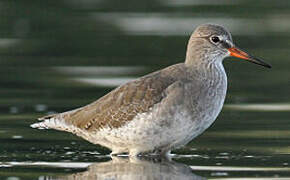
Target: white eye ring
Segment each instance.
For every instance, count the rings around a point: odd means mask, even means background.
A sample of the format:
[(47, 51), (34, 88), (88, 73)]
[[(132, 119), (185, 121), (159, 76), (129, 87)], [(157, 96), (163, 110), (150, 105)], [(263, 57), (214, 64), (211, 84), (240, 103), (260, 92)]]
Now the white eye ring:
[(210, 37), (210, 41), (216, 44), (217, 43), (221, 41), (221, 38), (218, 36), (214, 36), (216, 35)]

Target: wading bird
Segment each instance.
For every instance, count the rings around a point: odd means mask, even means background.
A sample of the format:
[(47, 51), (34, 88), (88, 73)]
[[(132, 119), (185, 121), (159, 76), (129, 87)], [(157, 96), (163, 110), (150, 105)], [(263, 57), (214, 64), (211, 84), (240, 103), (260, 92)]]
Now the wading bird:
[(177, 64), (171, 66), (149, 74), (120, 86), (96, 101), (83, 107), (73, 110), (40, 118), (41, 122), (30, 125), (34, 128), (45, 129), (53, 129), (70, 132), (79, 136), (87, 140), (92, 143), (104, 146), (112, 150), (111, 155), (117, 155), (123, 153), (127, 153), (131, 156), (135, 157), (143, 153), (152, 152), (156, 152), (160, 155), (167, 155), (171, 149), (177, 148), (184, 145), (203, 132), (214, 122), (221, 110), (225, 99), (227, 87), (227, 77), (222, 62), (225, 57), (232, 56), (236, 57), (270, 68), (270, 65), (237, 48), (234, 44), (230, 33), (222, 26), (211, 24), (199, 25), (190, 38), (188, 43), (185, 62)]

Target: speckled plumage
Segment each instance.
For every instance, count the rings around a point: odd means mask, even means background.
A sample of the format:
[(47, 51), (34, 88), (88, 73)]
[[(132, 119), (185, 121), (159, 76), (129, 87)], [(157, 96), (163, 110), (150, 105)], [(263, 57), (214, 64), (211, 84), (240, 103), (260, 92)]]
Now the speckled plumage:
[[(200, 134), (212, 124), (217, 117), (222, 108), (226, 94), (227, 82), (227, 78), (222, 64), (222, 60), (231, 54), (227, 49), (233, 46), (231, 35), (227, 30), (220, 26), (211, 24), (206, 24), (198, 27), (191, 37), (188, 44), (185, 63), (176, 64), (122, 85), (96, 101), (88, 105), (78, 109), (58, 114), (51, 115), (41, 118), (42, 122), (34, 124), (31, 127), (38, 128), (49, 128), (71, 132), (95, 144), (99, 144), (111, 149), (113, 154), (128, 153), (133, 157), (141, 153), (154, 151), (163, 154), (169, 153), (171, 149), (184, 145)], [(209, 39), (213, 35), (218, 37), (223, 40), (223, 43), (216, 44)]]

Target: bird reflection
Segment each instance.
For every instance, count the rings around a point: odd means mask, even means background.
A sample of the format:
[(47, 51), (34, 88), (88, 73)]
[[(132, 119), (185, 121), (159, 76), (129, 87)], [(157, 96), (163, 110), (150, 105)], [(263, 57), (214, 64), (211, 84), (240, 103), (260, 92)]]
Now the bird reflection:
[(63, 180), (81, 180), (85, 179), (108, 180), (204, 180), (205, 178), (196, 175), (192, 173), (192, 169), (186, 165), (167, 160), (153, 159), (147, 159), (133, 158), (135, 159), (120, 157), (114, 157), (111, 161), (99, 163), (94, 163), (88, 167), (87, 171), (77, 173), (62, 177), (56, 179)]

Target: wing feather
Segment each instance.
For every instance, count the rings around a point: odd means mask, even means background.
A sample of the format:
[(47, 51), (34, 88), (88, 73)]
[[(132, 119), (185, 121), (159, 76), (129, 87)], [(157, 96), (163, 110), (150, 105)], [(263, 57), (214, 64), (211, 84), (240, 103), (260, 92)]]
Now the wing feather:
[(176, 64), (178, 65), (171, 66), (163, 70), (155, 72), (125, 84), (117, 88), (96, 101), (88, 105), (78, 109), (54, 115), (47, 116), (39, 119), (42, 120), (51, 118), (58, 119), (65, 122), (64, 124), (72, 125), (83, 130), (94, 131), (105, 127), (116, 128), (120, 127), (130, 121), (139, 113), (147, 112), (152, 107), (163, 99), (167, 88), (179, 79), (175, 78), (181, 76), (179, 75), (184, 73), (182, 64)]

